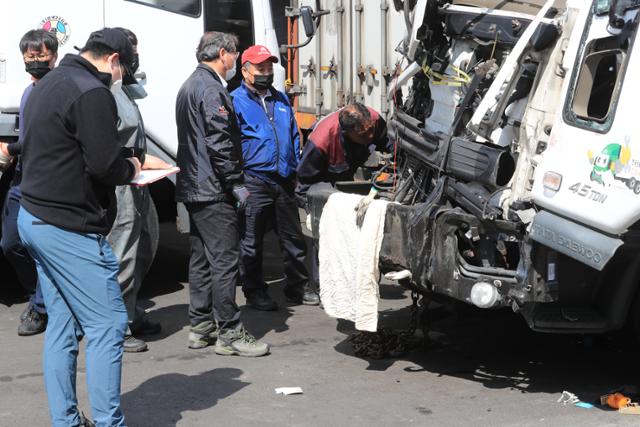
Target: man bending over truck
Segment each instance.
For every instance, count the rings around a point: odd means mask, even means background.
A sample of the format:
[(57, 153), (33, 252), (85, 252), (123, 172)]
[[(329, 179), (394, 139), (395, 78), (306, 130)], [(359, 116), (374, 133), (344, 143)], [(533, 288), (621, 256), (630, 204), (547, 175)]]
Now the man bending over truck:
[[(388, 152), (393, 151), (393, 144), (388, 141), (386, 122), (376, 111), (359, 103), (353, 103), (329, 115), (317, 122), (307, 140), (297, 170), (298, 185), (296, 191), (299, 205), (309, 213), (307, 193), (312, 185), (320, 183), (328, 183), (332, 185), (340, 181), (352, 181), (356, 170), (366, 162), (374, 150)], [(308, 251), (311, 258), (311, 271), (316, 289), (319, 284), (319, 274), (316, 241)]]

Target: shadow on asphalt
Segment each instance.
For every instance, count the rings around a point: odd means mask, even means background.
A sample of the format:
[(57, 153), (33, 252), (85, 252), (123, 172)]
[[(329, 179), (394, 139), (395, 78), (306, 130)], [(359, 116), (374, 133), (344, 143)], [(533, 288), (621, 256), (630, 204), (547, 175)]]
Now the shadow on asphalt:
[[(122, 395), (121, 400), (123, 410), (127, 417), (127, 424), (133, 426), (173, 427), (182, 419), (182, 414), (187, 411), (202, 411), (214, 407), (219, 400), (228, 397), (250, 384), (239, 379), (244, 371), (233, 368), (218, 368), (195, 375), (187, 375), (176, 373), (163, 374), (152, 378), (142, 383), (135, 389)], [(204, 422), (203, 425), (212, 425), (214, 422)]]
[[(145, 341), (150, 342), (160, 341), (176, 333), (180, 332), (183, 328), (189, 324), (188, 309), (188, 303), (173, 305), (149, 311), (148, 318), (151, 321), (160, 323), (162, 327), (162, 331), (158, 334), (152, 335), (146, 335), (143, 337)], [(185, 344), (186, 342), (186, 335), (185, 337)]]
[[(375, 360), (366, 358), (369, 364), (367, 370), (384, 371), (400, 360), (412, 363), (405, 371), (417, 374), (427, 372), (477, 382), (490, 389), (508, 389), (526, 393), (550, 393), (558, 396), (565, 390), (575, 393), (584, 401), (596, 403), (599, 396), (624, 385), (636, 385), (640, 383), (640, 370), (637, 362), (640, 350), (632, 333), (624, 331), (598, 336), (560, 335), (538, 333), (530, 330), (521, 316), (509, 310), (485, 311), (468, 306), (462, 307), (432, 322), (429, 334), (430, 342), (398, 359)], [(410, 318), (410, 306), (397, 310), (381, 311), (379, 322), (380, 327), (396, 329), (406, 329)], [(338, 352), (355, 357), (351, 344), (347, 339), (355, 330), (352, 322), (337, 320), (337, 330), (348, 336), (334, 347)]]

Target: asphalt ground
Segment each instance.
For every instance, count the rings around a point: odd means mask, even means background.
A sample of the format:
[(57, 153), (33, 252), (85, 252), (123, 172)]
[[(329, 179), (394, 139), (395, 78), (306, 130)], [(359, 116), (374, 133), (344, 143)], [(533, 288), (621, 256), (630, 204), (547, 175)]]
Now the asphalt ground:
[[(353, 331), (352, 323), (329, 318), (320, 308), (285, 304), (282, 293), (281, 259), (272, 235), (267, 248), (265, 273), (272, 294), (282, 307), (277, 312), (261, 313), (244, 306), (243, 294), (237, 292), (246, 328), (272, 346), (271, 355), (255, 359), (215, 355), (212, 349), (194, 350), (187, 349), (187, 279), (188, 241), (165, 223), (158, 254), (140, 297), (151, 319), (163, 323), (162, 334), (148, 337), (149, 352), (125, 355), (122, 379), (122, 403), (129, 426), (338, 426), (595, 426), (640, 425), (640, 416), (624, 415), (598, 407), (585, 409), (556, 402), (563, 390), (573, 392), (585, 402), (595, 402), (600, 394), (624, 385), (638, 385), (638, 349), (632, 336), (624, 331), (600, 337), (560, 336), (530, 332), (521, 317), (509, 311), (483, 311), (470, 308), (451, 307), (434, 313), (428, 344), (395, 359), (373, 360), (354, 356), (348, 337)], [(8, 276), (0, 293), (0, 426), (47, 426), (48, 416), (41, 361), (43, 336), (17, 337), (16, 330), (25, 302)], [(409, 293), (395, 284), (381, 285), (381, 327), (402, 328), (408, 325), (411, 301)], [(84, 355), (80, 351), (77, 385), (81, 410), (90, 412), (86, 393)], [(301, 395), (275, 395), (275, 387), (299, 386), (305, 392)]]

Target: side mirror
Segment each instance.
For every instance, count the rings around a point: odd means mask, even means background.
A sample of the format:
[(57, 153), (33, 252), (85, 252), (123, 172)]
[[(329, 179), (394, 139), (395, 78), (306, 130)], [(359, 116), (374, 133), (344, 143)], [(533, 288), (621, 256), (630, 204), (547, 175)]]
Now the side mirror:
[(314, 15), (312, 7), (307, 6), (302, 6), (300, 9), (300, 15), (302, 19), (306, 37), (310, 38), (314, 35), (316, 31), (316, 27), (313, 15)]

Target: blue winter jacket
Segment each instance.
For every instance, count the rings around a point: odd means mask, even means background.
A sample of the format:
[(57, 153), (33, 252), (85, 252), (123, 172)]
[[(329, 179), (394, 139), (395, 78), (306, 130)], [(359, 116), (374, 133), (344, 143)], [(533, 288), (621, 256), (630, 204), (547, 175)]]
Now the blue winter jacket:
[(293, 111), (286, 96), (273, 88), (265, 99), (266, 110), (258, 94), (247, 87), (243, 82), (237, 89), (232, 92), (233, 102), (241, 132), (241, 138), (245, 172), (252, 175), (265, 176), (276, 174), (284, 178), (294, 178), (300, 155), (300, 141), (298, 129)]

